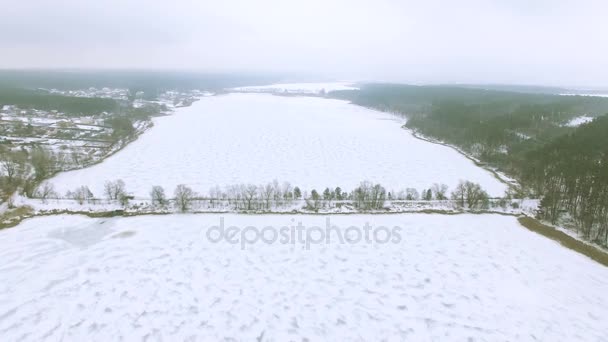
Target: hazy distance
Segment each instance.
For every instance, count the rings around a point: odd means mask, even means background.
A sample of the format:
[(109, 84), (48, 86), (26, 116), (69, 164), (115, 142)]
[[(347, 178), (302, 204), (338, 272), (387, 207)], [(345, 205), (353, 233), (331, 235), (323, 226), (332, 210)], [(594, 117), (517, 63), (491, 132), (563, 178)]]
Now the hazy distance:
[(281, 1), (269, 0), (250, 1), (244, 0), (210, 1), (109, 0), (96, 2), (73, 0), (15, 2), (2, 0), (3, 17), (0, 21), (0, 43), (3, 47), (0, 68), (125, 68), (187, 70), (222, 72), (281, 72), (336, 79), (389, 81), (409, 83), (507, 83), (608, 88), (608, 2), (600, 0), (517, 0), (513, 1), (483, 0), (444, 1), (336, 0)]

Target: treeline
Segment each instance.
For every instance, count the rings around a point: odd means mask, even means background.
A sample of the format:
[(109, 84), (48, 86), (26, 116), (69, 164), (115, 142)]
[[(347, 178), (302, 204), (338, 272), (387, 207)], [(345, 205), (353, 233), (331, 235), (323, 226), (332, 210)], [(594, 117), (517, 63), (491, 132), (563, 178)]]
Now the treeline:
[(62, 112), (68, 115), (93, 115), (105, 112), (114, 112), (118, 110), (119, 106), (118, 102), (112, 99), (102, 98), (90, 98), (66, 96), (50, 94), (34, 90), (0, 86), (0, 108), (5, 105), (14, 105), (22, 109), (34, 109), (50, 111), (55, 110)]
[(60, 169), (60, 165), (70, 162), (69, 158), (75, 156), (64, 153), (56, 153), (43, 147), (38, 146), (28, 150), (24, 149), (18, 150), (6, 150), (0, 149), (0, 201), (6, 201), (15, 191), (20, 190), (28, 197), (32, 197), (37, 186), (41, 181), (49, 177)]
[[(336, 97), (347, 99), (357, 104), (406, 116), (407, 127), (426, 136), (432, 137), (456, 146), (486, 163), (503, 171), (519, 180), (524, 191), (535, 197), (542, 198), (542, 216), (555, 224), (562, 218), (571, 217), (586, 238), (604, 245), (608, 245), (606, 218), (608, 207), (606, 178), (608, 174), (606, 163), (608, 131), (607, 118), (601, 115), (608, 113), (608, 98), (580, 96), (563, 96), (535, 93), (524, 93), (468, 88), (433, 86), (378, 85), (363, 86), (360, 91), (348, 91), (332, 93)], [(595, 116), (595, 121), (578, 128), (563, 125), (569, 120), (582, 115)]]
[(428, 136), (434, 137), (459, 147), (478, 158), (495, 166), (514, 176), (521, 176), (522, 164), (526, 162), (525, 154), (574, 129), (563, 125), (572, 118), (581, 115), (599, 116), (608, 113), (608, 98), (522, 93), (447, 86), (417, 86), (382, 84), (370, 84), (362, 87), (360, 91), (349, 91), (333, 92), (332, 96), (349, 100), (356, 104), (376, 109), (400, 114), (407, 117), (406, 127)]
[(266, 84), (275, 83), (284, 77), (280, 75), (252, 75), (220, 74), (162, 71), (130, 71), (126, 70), (120, 71), (85, 71), (19, 70), (0, 70), (0, 87), (33, 89), (42, 88), (53, 88), (65, 90), (84, 89), (91, 87), (101, 88), (106, 87), (128, 89), (132, 94), (143, 90), (145, 99), (150, 100), (156, 99), (158, 95), (168, 90), (181, 90), (185, 91), (194, 89), (214, 91), (220, 91), (226, 88), (242, 86), (253, 84)]
[(601, 245), (608, 246), (608, 116), (603, 116), (548, 144), (528, 154), (527, 161), (523, 174), (524, 181), (537, 192), (544, 195), (541, 204), (543, 209), (542, 216), (555, 224), (565, 214), (569, 214), (574, 219), (581, 234), (588, 239)]
[[(153, 186), (149, 194), (149, 200), (154, 207), (167, 208), (171, 203), (179, 211), (184, 212), (189, 211), (195, 202), (205, 201), (209, 208), (228, 206), (235, 211), (269, 211), (273, 208), (283, 207), (303, 202), (307, 210), (315, 211), (349, 205), (361, 211), (371, 211), (384, 209), (388, 201), (445, 201), (462, 208), (482, 210), (490, 208), (490, 197), (480, 185), (469, 181), (461, 181), (450, 194), (445, 184), (436, 184), (419, 192), (412, 187), (401, 191), (387, 191), (384, 186), (365, 181), (351, 191), (346, 191), (339, 187), (332, 188), (328, 187), (321, 191), (315, 189), (303, 190), (286, 182), (280, 184), (277, 180), (263, 185), (245, 184), (231, 185), (222, 188), (218, 186), (211, 188), (208, 193), (198, 193), (186, 185), (180, 184), (174, 190), (171, 198), (162, 186)], [(94, 204), (100, 202), (100, 197), (94, 195), (87, 186), (80, 186), (62, 196), (58, 194), (50, 183), (44, 182), (33, 192), (33, 197), (43, 200), (65, 198), (74, 200), (81, 204), (86, 202)], [(122, 180), (106, 181), (102, 197), (109, 201), (116, 201), (126, 207), (135, 198), (129, 194), (126, 183)], [(506, 207), (508, 198), (498, 200), (499, 205)]]

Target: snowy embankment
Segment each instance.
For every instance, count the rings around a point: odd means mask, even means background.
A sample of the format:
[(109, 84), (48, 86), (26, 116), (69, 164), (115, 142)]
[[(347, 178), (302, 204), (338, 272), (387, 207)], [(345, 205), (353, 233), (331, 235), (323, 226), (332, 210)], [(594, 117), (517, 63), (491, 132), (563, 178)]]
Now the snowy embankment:
[(458, 146), (451, 144), (435, 138), (426, 136), (415, 130), (403, 126), (403, 128), (412, 134), (415, 138), (435, 144), (437, 144), (451, 148), (475, 163), (477, 166), (483, 165), (483, 168), (492, 173), (497, 179), (506, 184), (517, 187), (520, 185), (517, 180), (509, 176), (503, 172), (495, 168), (493, 168), (484, 163), (479, 159), (466, 152)]
[[(54, 216), (28, 220), (15, 229), (0, 231), (0, 333), (5, 341), (29, 341), (204, 340), (345, 340), (478, 341), (602, 341), (608, 326), (608, 269), (541, 236), (520, 227), (515, 218), (497, 215), (356, 215), (328, 217), (288, 215), (182, 215), (95, 219), (78, 216)], [(349, 240), (342, 243), (336, 240), (311, 244), (256, 241), (245, 245), (209, 241), (207, 237), (211, 227), (220, 225), (222, 216), (225, 227), (292, 227), (300, 223), (307, 229), (327, 226), (327, 220), (340, 231), (369, 224), (375, 233), (381, 226), (397, 228), (400, 238), (384, 243)]]
[[(264, 200), (253, 200), (253, 209), (248, 209), (246, 200), (193, 199), (188, 208), (188, 213), (298, 213), (337, 214), (376, 213), (405, 213), (428, 212), (460, 213), (471, 212), (501, 213), (505, 214), (535, 216), (538, 208), (538, 200), (532, 199), (514, 199), (510, 200), (494, 199), (490, 200), (487, 208), (478, 207), (471, 209), (460, 206), (457, 200), (398, 200), (386, 201), (381, 209), (367, 210), (357, 209), (356, 201), (350, 200), (319, 201), (317, 209), (310, 208), (312, 200), (291, 200), (278, 203), (273, 202), (267, 206)], [(135, 199), (130, 201), (128, 205), (124, 206), (117, 200), (95, 199), (81, 203), (71, 199), (33, 199), (22, 197), (14, 197), (12, 204), (17, 207), (28, 207), (32, 209), (29, 216), (44, 215), (57, 212), (74, 213), (107, 213), (118, 212), (130, 215), (135, 215), (176, 213), (180, 212), (173, 200), (169, 200), (167, 204), (162, 206), (153, 204), (150, 199)]]
[(116, 154), (93, 167), (62, 173), (49, 180), (61, 195), (82, 185), (88, 186), (96, 197), (102, 197), (104, 182), (119, 179), (125, 180), (127, 190), (137, 197), (148, 197), (152, 186), (160, 185), (169, 193), (179, 184), (185, 184), (197, 192), (205, 194), (211, 187), (245, 183), (266, 184), (277, 178), (304, 189), (342, 188), (353, 189), (364, 179), (396, 190), (408, 188), (427, 189), (434, 183), (445, 183), (452, 191), (460, 180), (470, 180), (480, 184), (493, 197), (502, 196), (507, 187), (490, 173), (450, 148), (429, 143), (415, 138), (402, 129), (403, 120), (392, 115), (356, 106), (343, 101), (309, 97), (286, 97), (267, 94), (230, 94), (203, 98), (189, 107), (179, 109), (171, 116), (154, 118), (154, 127)]

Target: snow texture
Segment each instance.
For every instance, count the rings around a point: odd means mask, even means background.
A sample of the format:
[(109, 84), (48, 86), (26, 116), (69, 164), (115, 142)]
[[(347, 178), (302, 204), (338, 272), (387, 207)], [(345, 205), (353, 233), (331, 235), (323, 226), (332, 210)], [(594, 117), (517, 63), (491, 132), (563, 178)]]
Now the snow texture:
[(155, 126), (121, 151), (101, 163), (88, 168), (62, 173), (50, 180), (61, 194), (82, 185), (87, 185), (97, 197), (103, 196), (103, 185), (106, 180), (124, 179), (128, 190), (138, 197), (148, 197), (152, 186), (161, 184), (170, 195), (178, 184), (185, 184), (200, 192), (206, 192), (213, 186), (223, 186), (242, 183), (265, 184), (274, 180), (285, 181), (307, 190), (339, 186), (346, 190), (352, 190), (363, 180), (373, 181), (395, 190), (410, 187), (421, 189), (430, 187), (434, 183), (446, 183), (452, 190), (461, 179), (479, 182), (492, 196), (502, 196), (507, 187), (478, 166), (451, 148), (430, 143), (414, 138), (411, 133), (401, 128), (404, 122), (403, 118), (353, 105), (343, 101), (309, 97), (286, 97), (267, 94), (230, 94), (221, 96), (205, 97), (188, 107), (178, 109), (174, 115), (154, 119)]
[[(12, 229), (0, 231), (0, 333), (3, 341), (138, 341), (289, 340), (502, 341), (605, 341), (608, 334), (608, 269), (554, 242), (520, 227), (515, 218), (496, 215), (351, 215), (331, 217), (331, 224), (342, 228), (369, 223), (373, 226), (401, 227), (401, 242), (382, 244), (317, 244), (306, 250), (301, 245), (257, 243), (244, 249), (226, 242), (213, 243), (205, 239), (206, 229), (219, 223), (220, 215), (179, 215), (102, 219), (92, 219), (80, 216), (54, 216), (31, 219)], [(225, 225), (265, 227), (289, 225), (324, 226), (326, 217), (278, 215), (224, 215)]]

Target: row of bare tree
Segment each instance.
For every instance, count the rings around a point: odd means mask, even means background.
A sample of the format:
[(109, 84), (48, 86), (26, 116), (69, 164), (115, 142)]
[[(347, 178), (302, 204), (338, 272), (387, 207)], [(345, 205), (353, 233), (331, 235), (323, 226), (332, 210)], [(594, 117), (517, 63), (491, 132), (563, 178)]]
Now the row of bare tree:
[[(393, 191), (387, 191), (382, 185), (364, 181), (351, 192), (343, 191), (339, 186), (333, 189), (327, 188), (321, 193), (314, 189), (304, 192), (297, 186), (292, 186), (289, 182), (280, 183), (276, 180), (264, 185), (243, 184), (227, 186), (223, 188), (216, 186), (211, 188), (207, 194), (200, 194), (183, 184), (176, 187), (171, 198), (166, 193), (164, 188), (160, 186), (153, 186), (150, 192), (150, 197), (153, 207), (168, 207), (171, 203), (180, 211), (184, 212), (189, 211), (195, 201), (205, 200), (208, 206), (212, 208), (229, 206), (235, 210), (267, 210), (278, 207), (291, 205), (296, 201), (304, 201), (307, 209), (315, 211), (320, 209), (348, 203), (361, 210), (377, 210), (382, 209), (387, 201), (413, 201), (448, 200), (448, 187), (443, 184), (435, 184), (430, 188), (419, 192), (412, 188), (397, 192)], [(484, 209), (488, 207), (489, 197), (479, 184), (462, 181), (451, 194), (452, 202), (462, 207), (473, 209)], [(129, 195), (125, 182), (120, 180), (108, 181), (104, 184), (104, 197), (110, 201), (117, 201), (126, 207), (134, 197)], [(99, 201), (87, 186), (81, 186), (66, 193), (65, 198), (76, 200), (80, 204), (87, 202), (93, 203)], [(46, 182), (41, 184), (34, 193), (35, 197), (45, 200), (59, 197), (50, 183)]]

